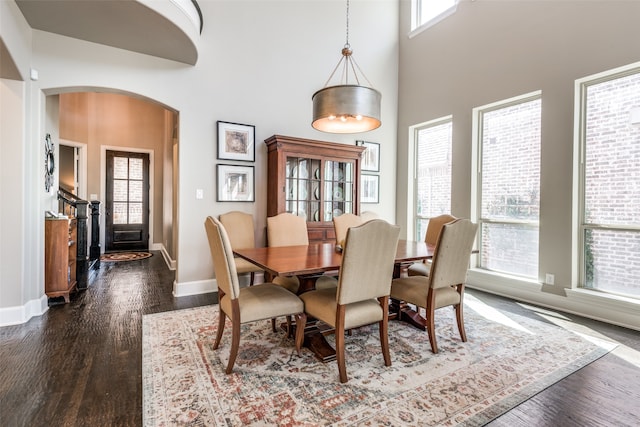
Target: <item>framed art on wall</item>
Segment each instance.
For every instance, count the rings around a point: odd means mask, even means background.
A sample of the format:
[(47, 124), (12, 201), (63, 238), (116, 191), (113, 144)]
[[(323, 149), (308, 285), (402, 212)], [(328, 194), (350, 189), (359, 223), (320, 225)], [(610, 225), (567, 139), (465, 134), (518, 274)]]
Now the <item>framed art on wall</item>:
[(361, 203), (379, 203), (379, 175), (373, 175), (361, 174)]
[(217, 166), (217, 201), (221, 202), (230, 201), (242, 201), (251, 202), (255, 201), (254, 190), (254, 167), (250, 166), (219, 164)]
[(217, 158), (221, 160), (255, 161), (255, 126), (221, 121), (217, 121), (217, 125), (218, 141)]
[(374, 142), (360, 141), (356, 141), (356, 145), (362, 146), (366, 148), (362, 155), (362, 160), (361, 167), (363, 171), (380, 172), (380, 144)]

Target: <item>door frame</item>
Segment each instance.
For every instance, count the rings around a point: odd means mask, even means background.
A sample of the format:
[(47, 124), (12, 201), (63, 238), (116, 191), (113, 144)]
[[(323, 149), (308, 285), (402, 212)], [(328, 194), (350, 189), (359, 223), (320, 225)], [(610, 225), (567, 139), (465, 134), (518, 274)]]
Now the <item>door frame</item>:
[[(77, 176), (78, 187), (76, 195), (80, 198), (85, 200), (89, 200), (87, 194), (87, 144), (60, 138), (58, 145), (68, 146), (78, 149), (78, 162), (77, 169), (74, 164), (75, 172)], [(59, 158), (59, 147), (57, 147), (58, 151), (58, 155), (57, 158)]]
[(148, 243), (149, 250), (157, 250), (153, 242), (154, 194), (154, 150), (122, 146), (100, 145), (100, 198), (101, 202), (100, 209), (100, 237), (101, 253), (104, 253), (105, 247), (105, 234), (106, 230), (105, 213), (106, 189), (106, 151), (116, 151), (127, 152), (144, 153), (149, 155), (149, 245)]

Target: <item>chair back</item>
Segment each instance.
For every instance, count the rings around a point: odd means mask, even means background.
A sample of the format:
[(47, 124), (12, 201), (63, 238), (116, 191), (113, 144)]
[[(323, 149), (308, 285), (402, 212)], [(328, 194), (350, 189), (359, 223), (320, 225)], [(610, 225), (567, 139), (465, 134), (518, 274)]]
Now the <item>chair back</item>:
[(333, 222), (336, 238), (336, 244), (343, 246), (345, 242), (347, 231), (350, 227), (354, 227), (363, 224), (362, 218), (354, 214), (350, 213), (345, 213), (341, 215), (333, 218)]
[(216, 280), (218, 287), (232, 300), (237, 298), (240, 291), (237, 273), (232, 250), (229, 238), (223, 225), (215, 218), (208, 216), (205, 221), (205, 226), (214, 267)]
[(390, 290), (400, 230), (398, 226), (390, 224), (383, 220), (376, 219), (356, 227), (348, 229), (344, 249), (337, 293), (337, 300), (338, 304), (344, 305), (359, 301), (382, 297), (390, 294)]
[(309, 244), (306, 221), (303, 217), (296, 216), (290, 213), (282, 213), (275, 216), (267, 218), (267, 233), (268, 245), (273, 247), (282, 246), (290, 246), (307, 245)]
[(374, 219), (379, 219), (379, 217), (376, 213), (369, 211), (363, 211), (365, 212), (361, 212), (360, 216), (362, 220), (363, 223), (367, 222)]
[(224, 227), (228, 234), (232, 248), (237, 249), (254, 248), (255, 244), (254, 225), (253, 216), (250, 214), (238, 211), (232, 211), (219, 216), (219, 221)]
[(459, 219), (444, 225), (438, 239), (434, 253), (433, 262), (429, 276), (430, 286), (435, 289), (453, 285), (464, 284), (466, 280), (470, 257), (478, 225), (467, 219)]
[(435, 245), (438, 239), (441, 230), (444, 225), (457, 219), (457, 218), (451, 215), (447, 214), (443, 214), (438, 216), (430, 218), (428, 223), (426, 232), (425, 237), (425, 242), (428, 244)]

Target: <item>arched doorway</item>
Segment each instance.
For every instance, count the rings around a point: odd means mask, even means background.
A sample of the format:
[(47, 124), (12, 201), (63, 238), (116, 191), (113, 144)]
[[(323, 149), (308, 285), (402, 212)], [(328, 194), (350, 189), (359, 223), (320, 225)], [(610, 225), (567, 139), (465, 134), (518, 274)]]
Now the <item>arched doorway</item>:
[(59, 139), (86, 145), (86, 171), (80, 171), (86, 178), (86, 198), (101, 201), (100, 241), (103, 252), (105, 247), (105, 225), (106, 175), (107, 171), (106, 152), (112, 150), (150, 154), (149, 181), (149, 233), (149, 249), (161, 251), (170, 268), (175, 268), (177, 255), (177, 242), (174, 222), (177, 212), (177, 189), (175, 185), (178, 171), (177, 146), (178, 112), (153, 100), (135, 94), (118, 91), (106, 92), (102, 87), (99, 92), (93, 92), (84, 87), (76, 91), (69, 87), (60, 92), (47, 91), (48, 102), (57, 102), (58, 118), (50, 120), (58, 124)]

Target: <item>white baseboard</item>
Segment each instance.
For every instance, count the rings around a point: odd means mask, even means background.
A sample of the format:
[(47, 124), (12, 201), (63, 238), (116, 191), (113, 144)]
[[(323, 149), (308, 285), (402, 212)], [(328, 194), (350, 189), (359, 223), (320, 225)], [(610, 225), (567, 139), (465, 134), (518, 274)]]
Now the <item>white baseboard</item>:
[(181, 297), (185, 296), (203, 294), (217, 291), (217, 284), (215, 279), (204, 280), (187, 282), (181, 282), (181, 283), (174, 281), (173, 292), (172, 292), (174, 297)]
[(28, 321), (35, 316), (40, 316), (48, 310), (48, 299), (45, 294), (38, 299), (31, 300), (21, 306), (8, 307), (4, 308), (0, 308), (0, 327), (26, 323)]
[(629, 298), (613, 297), (603, 293), (580, 289), (563, 289), (563, 295), (556, 294), (542, 291), (542, 285), (528, 280), (520, 280), (501, 275), (479, 270), (470, 270), (468, 276), (468, 287), (499, 295), (519, 301), (537, 305), (628, 328), (635, 330), (640, 330), (640, 302)]
[(152, 246), (153, 250), (157, 250), (160, 251), (167, 266), (170, 270), (176, 270), (176, 266), (177, 264), (176, 260), (172, 259), (168, 252), (163, 244), (154, 243)]
[[(213, 292), (218, 292), (217, 283), (214, 277), (214, 279), (186, 282), (181, 282), (181, 283), (174, 281), (174, 285), (172, 293), (174, 297), (178, 297), (208, 293)], [(250, 274), (243, 274), (238, 277), (240, 287), (249, 286), (250, 282)], [(260, 272), (255, 274), (254, 283), (257, 284), (264, 282), (264, 274)]]

